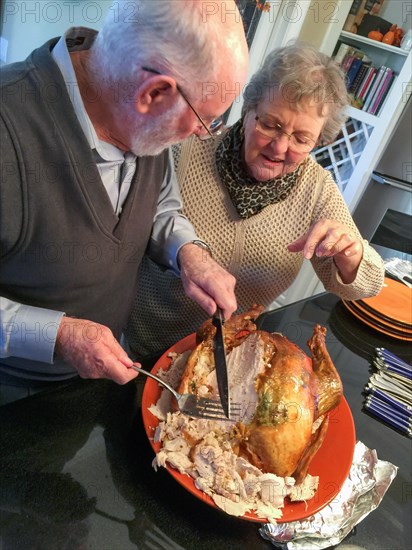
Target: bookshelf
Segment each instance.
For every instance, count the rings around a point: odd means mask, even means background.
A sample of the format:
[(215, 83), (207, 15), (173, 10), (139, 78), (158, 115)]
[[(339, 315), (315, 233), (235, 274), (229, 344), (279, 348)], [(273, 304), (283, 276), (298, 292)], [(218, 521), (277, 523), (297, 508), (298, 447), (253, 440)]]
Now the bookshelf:
[(346, 31), (341, 31), (340, 36), (340, 40), (347, 42), (354, 45), (358, 45), (363, 44), (375, 51), (382, 50), (386, 52), (390, 55), (394, 55), (395, 60), (398, 56), (403, 57), (407, 57), (409, 52), (399, 47), (394, 46), (383, 43), (378, 41), (369, 39), (369, 38)]
[(379, 116), (383, 111), (387, 98), (391, 96), (392, 87), (396, 87), (396, 81), (402, 71), (405, 60), (408, 56), (409, 52), (398, 47), (394, 47), (346, 32), (342, 32), (334, 50), (333, 55), (346, 75), (348, 90), (351, 96), (353, 105), (358, 111), (348, 110), (351, 117), (355, 116), (371, 124), (375, 123), (373, 118), (364, 115)]
[(407, 59), (410, 52), (402, 49), (402, 48), (389, 45), (358, 35), (343, 30), (340, 35), (333, 54), (336, 54), (341, 44), (345, 44), (364, 52), (376, 67), (385, 66), (391, 68), (396, 76), (400, 74)]
[[(393, 70), (394, 78), (379, 111), (375, 114), (366, 111), (352, 106), (347, 109), (348, 119), (347, 127), (356, 127), (357, 134), (348, 145), (347, 158), (356, 159), (356, 163), (352, 163), (352, 170), (347, 170), (343, 175), (339, 174), (338, 182), (348, 205), (353, 211), (369, 180), (370, 176), (385, 148), (407, 101), (412, 91), (412, 57), (411, 52), (395, 46), (389, 45), (343, 30), (338, 35), (334, 49), (330, 54), (336, 54), (341, 44), (344, 43), (365, 53), (373, 65), (379, 69), (382, 65)], [(334, 170), (333, 161), (330, 168)]]

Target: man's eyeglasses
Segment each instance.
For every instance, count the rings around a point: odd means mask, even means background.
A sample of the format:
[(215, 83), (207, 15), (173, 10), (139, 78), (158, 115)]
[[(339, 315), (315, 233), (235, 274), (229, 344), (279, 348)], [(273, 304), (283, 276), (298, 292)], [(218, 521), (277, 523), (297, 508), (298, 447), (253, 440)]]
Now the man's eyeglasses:
[[(206, 139), (220, 134), (221, 132), (222, 119), (220, 118), (213, 120), (209, 126), (205, 123), (197, 111), (193, 106), (179, 85), (176, 82), (176, 88), (180, 94), (186, 102), (197, 118), (207, 133), (207, 136), (197, 136), (201, 139)], [(143, 70), (155, 74), (161, 75), (161, 72), (151, 68), (145, 66), (141, 66)]]
[(283, 130), (281, 125), (268, 118), (264, 117), (256, 116), (255, 119), (256, 122), (255, 129), (263, 135), (273, 140), (278, 139), (284, 135), (288, 137), (291, 150), (297, 153), (308, 153), (315, 147), (316, 143), (314, 140), (300, 133), (295, 133), (289, 134)]

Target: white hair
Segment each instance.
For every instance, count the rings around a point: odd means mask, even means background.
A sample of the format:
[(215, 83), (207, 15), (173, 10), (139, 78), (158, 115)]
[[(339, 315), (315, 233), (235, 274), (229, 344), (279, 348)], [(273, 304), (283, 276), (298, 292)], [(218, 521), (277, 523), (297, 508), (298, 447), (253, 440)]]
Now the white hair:
[(209, 16), (205, 11), (205, 3), (198, 0), (177, 1), (173, 0), (115, 0), (109, 12), (103, 27), (99, 33), (91, 50), (90, 66), (109, 82), (119, 82), (136, 83), (138, 71), (145, 65), (171, 75), (180, 83), (193, 86), (202, 81), (213, 78), (221, 60), (217, 52), (219, 41), (215, 38), (222, 34), (222, 18)]
[(316, 101), (320, 114), (327, 108), (327, 118), (320, 135), (321, 140), (326, 143), (332, 142), (339, 132), (346, 119), (345, 109), (349, 103), (349, 99), (345, 83), (345, 76), (343, 72), (333, 59), (317, 50), (313, 45), (300, 42), (296, 42), (268, 53), (262, 65), (251, 78), (244, 92), (243, 115), (249, 111), (255, 109), (270, 89), (278, 89), (285, 99), (295, 104), (298, 110), (307, 99)]

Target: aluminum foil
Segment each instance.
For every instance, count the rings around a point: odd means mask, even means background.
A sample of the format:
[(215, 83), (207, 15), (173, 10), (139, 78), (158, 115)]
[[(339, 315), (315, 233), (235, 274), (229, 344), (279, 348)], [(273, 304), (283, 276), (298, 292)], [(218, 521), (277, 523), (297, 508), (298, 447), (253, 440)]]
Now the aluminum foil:
[(331, 503), (317, 513), (304, 520), (286, 523), (266, 524), (259, 529), (261, 536), (280, 548), (291, 550), (301, 550), (322, 549), (339, 544), (352, 530), (361, 521), (378, 506), (397, 473), (398, 468), (391, 463), (379, 460), (375, 450), (368, 449), (362, 442), (358, 441), (355, 447), (353, 460), (350, 472), (340, 492)]

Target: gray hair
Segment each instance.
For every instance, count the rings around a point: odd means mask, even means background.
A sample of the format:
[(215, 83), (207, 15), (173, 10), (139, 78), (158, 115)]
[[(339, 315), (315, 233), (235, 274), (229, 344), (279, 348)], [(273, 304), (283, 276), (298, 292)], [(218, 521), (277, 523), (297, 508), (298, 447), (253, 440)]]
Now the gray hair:
[(90, 62), (92, 68), (99, 73), (109, 82), (124, 82), (136, 84), (137, 75), (143, 64), (172, 75), (181, 83), (192, 87), (204, 79), (212, 79), (218, 61), (217, 42), (215, 38), (222, 20), (218, 17), (213, 17), (204, 12), (202, 1), (189, 0), (183, 8), (182, 2), (174, 0), (115, 0), (103, 26), (92, 47)]
[(308, 100), (314, 100), (318, 105), (319, 114), (327, 113), (327, 118), (320, 136), (320, 140), (325, 143), (330, 143), (335, 139), (346, 119), (344, 111), (349, 102), (349, 98), (346, 88), (344, 73), (336, 63), (328, 56), (320, 52), (311, 45), (302, 43), (295, 43), (290, 45), (277, 49), (268, 54), (261, 68), (254, 74), (246, 87), (243, 96), (244, 100), (242, 115), (255, 108), (267, 93), (275, 89), (288, 101), (296, 105), (297, 110), (302, 109), (302, 104)]

